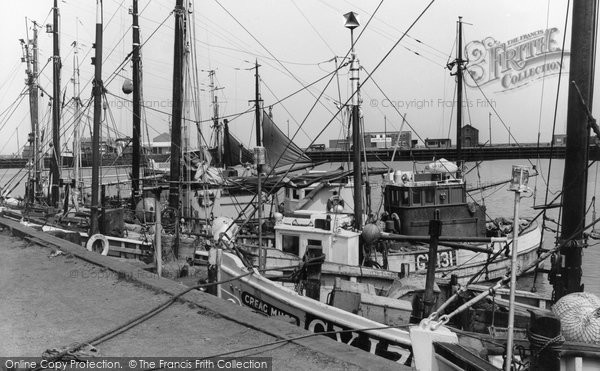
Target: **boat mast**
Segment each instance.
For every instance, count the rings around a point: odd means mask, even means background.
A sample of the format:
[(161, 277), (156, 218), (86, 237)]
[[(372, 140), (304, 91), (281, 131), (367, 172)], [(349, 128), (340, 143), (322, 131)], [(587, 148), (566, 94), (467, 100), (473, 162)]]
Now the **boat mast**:
[(140, 148), (141, 126), (141, 93), (140, 54), (140, 40), (138, 14), (138, 0), (133, 0), (132, 11), (133, 24), (132, 25), (132, 46), (133, 52), (132, 56), (133, 68), (133, 118), (132, 147), (133, 154), (132, 161), (132, 188), (131, 192), (132, 198), (132, 208), (135, 209), (137, 201), (140, 195), (140, 177), (139, 173), (140, 165)]
[(73, 194), (74, 205), (77, 211), (79, 207), (80, 187), (80, 181), (81, 177), (80, 172), (80, 143), (79, 130), (81, 114), (80, 109), (81, 105), (80, 96), (80, 77), (78, 53), (79, 46), (77, 40), (72, 44), (74, 49), (73, 64), (73, 92), (74, 96), (73, 100), (74, 106), (74, 127), (73, 146), (74, 176), (75, 184)]
[(259, 79), (259, 74), (258, 70), (259, 66), (256, 59), (255, 62), (255, 110), (256, 132), (256, 147), (262, 147), (261, 133), (260, 110), (260, 102)]
[(361, 148), (360, 127), (360, 115), (359, 78), (359, 62), (355, 52), (354, 45), (353, 30), (359, 26), (357, 14), (352, 11), (344, 15), (346, 20), (345, 27), (350, 29), (351, 33), (351, 51), (350, 74), (350, 80), (352, 87), (352, 96), (351, 103), (352, 109), (351, 113), (352, 125), (353, 153), (354, 200), (354, 227), (358, 230), (362, 228), (362, 216), (363, 212), (362, 195), (362, 167), (360, 153)]
[(569, 240), (560, 251), (562, 263), (558, 276), (554, 281), (554, 301), (570, 293), (583, 291), (581, 280), (582, 249), (585, 244), (582, 227), (585, 223), (587, 183), (587, 172), (589, 140), (589, 120), (586, 107), (591, 111), (593, 94), (593, 86), (596, 34), (596, 20), (597, 0), (592, 1), (573, 1), (573, 11), (571, 37), (571, 52), (569, 71), (569, 82), (567, 125), (567, 138), (563, 184), (563, 209), (561, 235), (561, 241)]
[(209, 72), (211, 99), (213, 107), (213, 127), (217, 136), (215, 141), (217, 149), (217, 158), (218, 166), (224, 166), (224, 159), (223, 161), (225, 151), (223, 137), (221, 131), (221, 127), (219, 124), (219, 113), (218, 98), (215, 93), (216, 90), (218, 90), (215, 86), (214, 82), (215, 70), (209, 70), (208, 74)]
[[(176, 0), (175, 17), (174, 59), (172, 99), (173, 101), (172, 112), (171, 135), (171, 152), (170, 173), (169, 196), (169, 206), (179, 213), (180, 164), (181, 152), (181, 135), (182, 117), (183, 73), (183, 61), (185, 24), (183, 0)], [(176, 242), (173, 247), (175, 257), (178, 257), (178, 243)], [(179, 219), (179, 215), (177, 215), (177, 222)]]
[(31, 159), (34, 175), (29, 184), (29, 198), (27, 202), (34, 203), (36, 198), (40, 191), (40, 187), (41, 167), (39, 153), (39, 131), (38, 90), (37, 80), (38, 74), (38, 35), (37, 24), (33, 21), (33, 39), (31, 40), (32, 52), (30, 55), (29, 48), (30, 40), (24, 41), (22, 40), (24, 48), (24, 53), (27, 64), (27, 84), (29, 88), (30, 114), (32, 132), (29, 137), (29, 143), (31, 151)]
[(457, 167), (458, 167), (457, 177), (462, 177), (462, 137), (461, 133), (462, 127), (462, 116), (463, 104), (462, 100), (463, 78), (464, 61), (462, 57), (462, 52), (463, 48), (462, 43), (462, 17), (459, 15), (458, 24), (457, 57), (454, 62), (457, 66), (457, 70), (455, 74), (457, 78), (457, 118), (456, 147), (457, 151), (456, 156)]
[(53, 133), (53, 145), (51, 167), (52, 182), (50, 198), (50, 205), (55, 207), (58, 205), (59, 195), (60, 169), (61, 165), (60, 136), (60, 75), (61, 63), (59, 45), (59, 15), (58, 0), (54, 0), (52, 34), (53, 32), (53, 106), (52, 111)]
[(265, 151), (263, 146), (262, 148), (261, 131), (261, 112), (260, 101), (261, 103), (259, 84), (260, 79), (258, 69), (259, 65), (255, 59), (255, 110), (256, 132), (256, 146), (255, 151), (257, 175), (257, 197), (258, 219), (258, 234), (259, 256), (259, 269), (265, 269), (266, 265), (266, 251), (262, 243), (262, 221), (263, 215), (261, 174), (263, 170), (263, 165), (265, 162)]
[(102, 94), (104, 89), (102, 79), (102, 65), (103, 17), (102, 0), (96, 0), (97, 4), (96, 15), (96, 27), (95, 56), (92, 63), (95, 67), (95, 74), (93, 82), (94, 112), (92, 139), (92, 191), (91, 208), (90, 235), (98, 233), (99, 227), (98, 218), (101, 205), (99, 198), (99, 181), (100, 159), (99, 144), (100, 146), (100, 126), (102, 110)]
[(183, 60), (184, 26), (183, 11), (184, 13), (183, 0), (177, 0), (175, 10), (175, 25), (173, 83), (172, 96), (173, 101), (171, 131), (171, 151), (170, 174), (169, 199), (169, 206), (179, 210), (179, 189), (180, 173), (181, 139), (182, 105)]

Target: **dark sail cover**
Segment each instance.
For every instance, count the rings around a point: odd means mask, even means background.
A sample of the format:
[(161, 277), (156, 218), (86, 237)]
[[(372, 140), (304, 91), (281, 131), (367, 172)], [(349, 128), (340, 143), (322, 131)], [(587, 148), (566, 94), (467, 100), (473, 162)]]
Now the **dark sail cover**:
[(252, 151), (244, 147), (229, 131), (227, 122), (225, 122), (224, 129), (224, 148), (226, 153), (224, 155), (224, 166), (232, 166), (240, 164), (253, 163), (254, 161), (253, 155)]
[(310, 158), (305, 155), (302, 150), (287, 137), (275, 124), (266, 112), (263, 111), (263, 119), (262, 123), (263, 137), (263, 145), (266, 149), (266, 158), (267, 164), (271, 167), (279, 167), (296, 163), (307, 162), (311, 162)]
[(209, 151), (214, 161), (213, 165), (226, 167), (250, 163), (254, 163), (254, 159), (253, 152), (247, 148), (229, 132), (227, 125), (225, 125), (222, 156), (223, 160), (222, 163), (218, 163), (218, 151), (222, 149), (216, 147), (210, 148)]

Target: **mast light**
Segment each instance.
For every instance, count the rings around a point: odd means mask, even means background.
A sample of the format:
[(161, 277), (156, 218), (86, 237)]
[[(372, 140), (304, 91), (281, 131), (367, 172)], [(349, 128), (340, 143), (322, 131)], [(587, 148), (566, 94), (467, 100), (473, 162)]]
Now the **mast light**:
[(360, 25), (358, 19), (358, 14), (354, 12), (351, 12), (344, 14), (345, 22), (344, 26), (349, 29), (352, 30)]

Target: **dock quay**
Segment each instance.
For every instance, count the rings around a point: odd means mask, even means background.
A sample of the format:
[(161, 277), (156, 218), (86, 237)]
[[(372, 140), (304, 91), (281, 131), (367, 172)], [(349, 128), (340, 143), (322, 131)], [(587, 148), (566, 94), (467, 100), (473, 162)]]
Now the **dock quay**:
[[(0, 217), (0, 309), (3, 320), (0, 324), (0, 357), (39, 357), (48, 349), (62, 349), (75, 343), (85, 343), (106, 332), (129, 322), (186, 290), (187, 286), (156, 275), (123, 261), (91, 252), (80, 246), (22, 225), (17, 222)], [(183, 357), (216, 359), (225, 354), (229, 357), (267, 357), (272, 359), (272, 370), (393, 370), (409, 369), (387, 360), (319, 335), (309, 337), (311, 333), (282, 320), (266, 317), (247, 308), (240, 307), (198, 290), (192, 290), (180, 297), (164, 310), (116, 335), (91, 342), (97, 350), (96, 357)]]

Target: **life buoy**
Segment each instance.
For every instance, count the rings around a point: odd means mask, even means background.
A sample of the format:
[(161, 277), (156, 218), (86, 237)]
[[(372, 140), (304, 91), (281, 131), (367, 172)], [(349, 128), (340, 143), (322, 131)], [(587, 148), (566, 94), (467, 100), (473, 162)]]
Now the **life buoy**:
[(340, 212), (343, 210), (344, 206), (344, 200), (339, 197), (338, 195), (335, 195), (328, 199), (327, 204), (327, 211), (332, 212)]
[(88, 240), (86, 244), (86, 249), (93, 252), (94, 251), (93, 246), (96, 241), (101, 241), (102, 245), (102, 250), (101, 255), (106, 256), (108, 255), (109, 247), (109, 242), (105, 235), (99, 234), (93, 234)]

